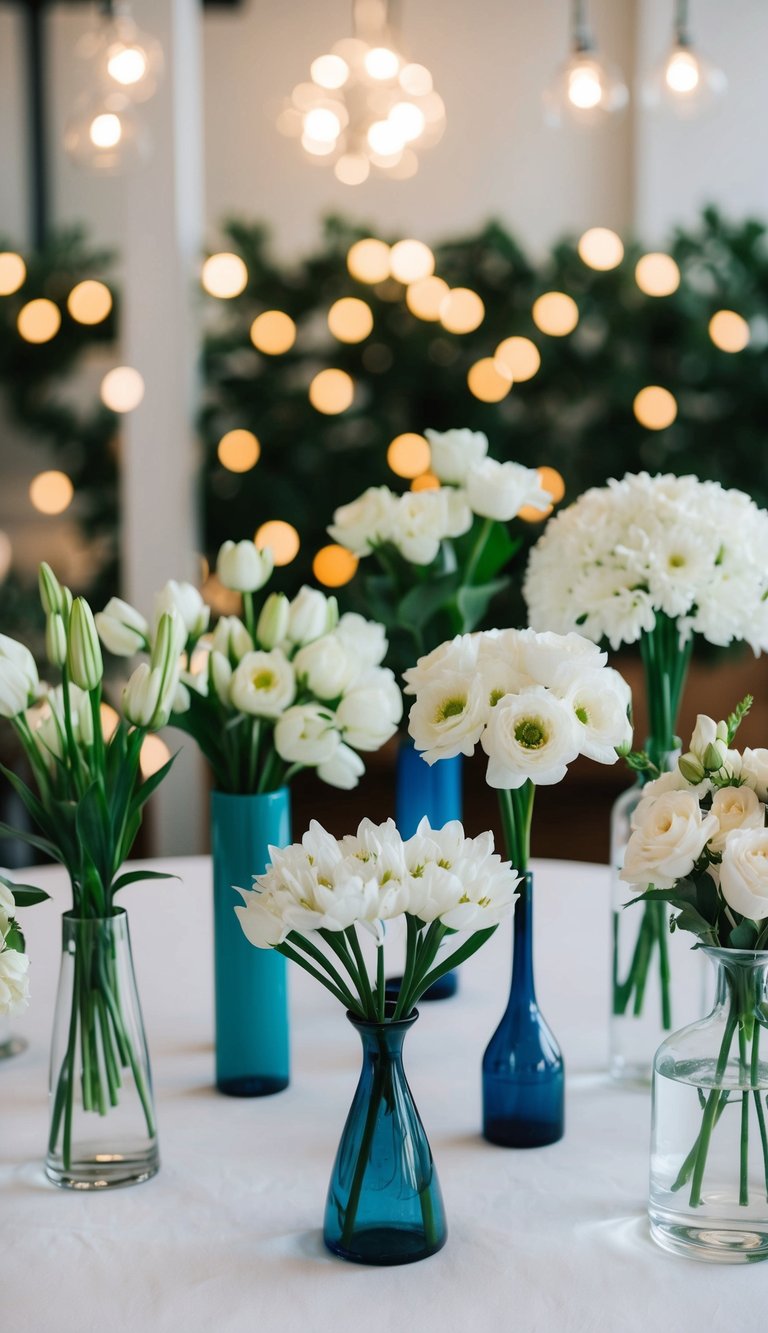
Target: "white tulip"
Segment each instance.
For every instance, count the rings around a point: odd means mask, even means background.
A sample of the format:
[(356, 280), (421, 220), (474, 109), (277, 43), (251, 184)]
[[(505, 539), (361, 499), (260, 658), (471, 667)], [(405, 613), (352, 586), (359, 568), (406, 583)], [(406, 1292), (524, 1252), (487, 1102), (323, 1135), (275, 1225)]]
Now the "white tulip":
[(720, 868), (720, 888), (727, 905), (752, 921), (760, 921), (768, 917), (768, 830), (761, 828), (735, 830), (728, 834)]
[(23, 644), (5, 635), (0, 634), (0, 716), (8, 718), (18, 716), (39, 693), (40, 687), (37, 669), (33, 656)]
[(697, 796), (689, 791), (668, 791), (635, 812), (633, 823), (634, 827), (627, 846), (621, 880), (644, 889), (648, 884), (663, 890), (673, 888), (678, 881), (689, 874), (700, 857), (708, 841), (718, 833), (718, 820), (712, 813), (702, 813)]
[(328, 598), (320, 591), (304, 585), (290, 603), (288, 623), (286, 637), (294, 645), (304, 645), (311, 642), (334, 629), (338, 622), (338, 607), (335, 597)]
[(440, 491), (424, 490), (417, 492), (409, 491), (398, 497), (393, 508), (391, 539), (406, 560), (415, 565), (423, 566), (431, 564), (437, 557), (441, 542), (447, 535), (448, 518), (447, 503)]
[(473, 521), (473, 514), (464, 491), (450, 487), (441, 488), (440, 493), (444, 507), (445, 516), (444, 520), (445, 536), (453, 538), (458, 537), (469, 531)]
[(45, 634), (46, 656), (50, 664), (59, 668), (63, 667), (66, 661), (67, 645), (67, 636), (63, 617), (57, 613), (52, 613), (46, 617), (46, 630)]
[(293, 660), (293, 666), (298, 680), (305, 683), (310, 692), (323, 701), (337, 700), (360, 674), (360, 666), (352, 651), (341, 637), (335, 632), (324, 635), (301, 648)]
[(327, 529), (332, 538), (360, 557), (368, 556), (374, 547), (391, 539), (391, 520), (397, 497), (387, 486), (370, 487), (356, 500), (337, 509), (334, 514), (332, 523)]
[(342, 699), (336, 711), (336, 722), (346, 742), (356, 750), (369, 751), (377, 750), (395, 734), (403, 712), (402, 695), (391, 670), (383, 668), (374, 668), (362, 674)]
[(287, 935), (293, 927), (284, 920), (265, 903), (263, 894), (239, 890), (245, 900), (245, 906), (236, 905), (234, 909), (246, 937), (253, 946), (265, 949), (275, 947), (283, 943)]
[(761, 829), (765, 827), (765, 806), (749, 786), (723, 786), (714, 793), (710, 812), (718, 819), (719, 831), (710, 840), (709, 846), (714, 853), (723, 853), (728, 836), (737, 829)]
[(27, 1007), (29, 1000), (29, 959), (25, 954), (13, 949), (3, 949), (0, 953), (0, 1016), (18, 1014)]
[(97, 613), (94, 620), (102, 642), (107, 649), (116, 656), (130, 657), (140, 650), (147, 649), (149, 642), (149, 625), (146, 619), (134, 608), (120, 598), (112, 597), (102, 612)]
[(226, 708), (231, 708), (230, 689), (233, 673), (233, 668), (228, 657), (214, 649), (210, 655), (208, 664), (210, 677), (214, 691), (220, 703)]
[(742, 754), (741, 778), (756, 794), (761, 801), (768, 801), (768, 748), (753, 748), (746, 747)]
[(469, 506), (477, 515), (503, 522), (511, 521), (525, 505), (529, 505), (545, 513), (551, 505), (551, 495), (543, 488), (537, 471), (514, 462), (500, 462), (491, 458), (485, 458), (469, 468), (465, 482)]
[(290, 602), (284, 593), (275, 592), (268, 596), (262, 608), (256, 627), (256, 639), (261, 648), (270, 649), (281, 643), (287, 637), (290, 615)]
[(133, 726), (146, 728), (151, 726), (159, 708), (163, 679), (162, 672), (158, 669), (151, 669), (148, 663), (142, 662), (133, 672), (123, 690), (122, 697), (123, 714)]
[(440, 432), (430, 429), (425, 430), (425, 435), (431, 446), (431, 470), (441, 482), (459, 484), (464, 483), (469, 469), (480, 462), (488, 453), (488, 438), (483, 432), (463, 428)]
[(563, 696), (565, 702), (570, 708), (577, 723), (581, 753), (599, 763), (615, 763), (618, 750), (630, 747), (632, 740), (632, 727), (627, 713), (632, 699), (629, 688), (618, 673), (609, 668), (585, 671), (572, 682)]
[(339, 744), (329, 760), (319, 764), (317, 768), (317, 776), (327, 784), (342, 790), (351, 790), (357, 786), (360, 778), (365, 773), (365, 765), (362, 759), (354, 751), (344, 744)]
[(254, 716), (277, 717), (292, 704), (296, 690), (296, 682), (292, 666), (281, 650), (276, 648), (268, 652), (256, 651), (246, 654), (233, 673), (229, 691), (231, 703), (241, 712)]
[(341, 616), (335, 632), (357, 659), (361, 672), (371, 667), (378, 666), (383, 662), (387, 652), (388, 642), (384, 625), (367, 619), (356, 613), (348, 612)]
[(287, 762), (312, 767), (327, 763), (332, 759), (340, 745), (340, 736), (334, 725), (334, 714), (316, 703), (289, 707), (276, 722), (274, 733), (274, 741), (277, 752)]
[(63, 615), (68, 614), (71, 603), (71, 593), (61, 585), (49, 565), (45, 562), (41, 562), (38, 571), (38, 583), (40, 599), (44, 612), (48, 615), (55, 613)]
[(155, 626), (163, 613), (175, 610), (186, 632), (186, 637), (196, 640), (207, 629), (210, 618), (210, 609), (204, 601), (198, 589), (188, 582), (179, 582), (170, 579), (155, 597)]
[(225, 587), (244, 593), (254, 592), (263, 586), (271, 576), (274, 566), (273, 554), (268, 548), (261, 550), (251, 541), (244, 540), (237, 543), (230, 541), (224, 542), (218, 554), (217, 563), (217, 574), (221, 582)]
[(72, 682), (82, 689), (91, 691), (100, 684), (103, 674), (103, 662), (99, 640), (91, 608), (81, 596), (74, 600), (69, 620), (67, 640), (67, 665)]
[(212, 637), (212, 650), (227, 658), (229, 662), (237, 663), (249, 652), (254, 651), (254, 643), (246, 627), (237, 616), (222, 616), (215, 627)]
[(517, 695), (507, 695), (491, 709), (487, 728), (480, 741), (489, 759), (486, 780), (491, 787), (516, 789), (529, 780), (536, 785), (554, 785), (566, 775), (567, 767), (579, 754), (580, 737), (573, 712), (562, 700), (542, 687), (534, 686)]

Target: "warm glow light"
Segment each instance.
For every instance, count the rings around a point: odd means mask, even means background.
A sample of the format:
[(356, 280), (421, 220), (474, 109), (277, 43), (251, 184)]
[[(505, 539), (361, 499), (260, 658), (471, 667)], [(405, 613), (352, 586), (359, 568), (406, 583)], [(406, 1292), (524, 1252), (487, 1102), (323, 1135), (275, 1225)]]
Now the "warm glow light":
[(434, 273), (435, 259), (431, 250), (425, 243), (412, 239), (405, 239), (397, 242), (391, 249), (390, 262), (392, 276), (402, 283), (407, 284), (428, 278)]
[(676, 418), (678, 410), (676, 399), (670, 391), (660, 386), (652, 385), (644, 388), (636, 395), (633, 404), (633, 411), (639, 423), (648, 430), (663, 430), (673, 423)]
[(306, 134), (302, 134), (301, 139), (301, 143), (306, 152), (313, 156), (320, 157), (328, 156), (334, 153), (336, 146), (335, 140), (312, 140)]
[(290, 350), (295, 343), (297, 332), (296, 325), (292, 318), (284, 312), (277, 310), (268, 310), (256, 317), (250, 328), (250, 340), (259, 352), (269, 355), (281, 355)]
[(32, 504), (40, 512), (47, 515), (57, 515), (65, 511), (73, 499), (74, 489), (71, 480), (65, 473), (57, 470), (48, 470), (37, 474), (30, 484), (29, 493)]
[(395, 474), (406, 479), (413, 479), (426, 472), (431, 463), (431, 451), (427, 439), (417, 433), (404, 433), (394, 438), (388, 447), (387, 454), (387, 464)]
[(546, 509), (541, 510), (532, 505), (524, 505), (518, 512), (517, 517), (525, 522), (534, 523), (542, 522), (548, 518), (553, 511), (553, 505), (549, 505)]
[(5, 531), (0, 530), (0, 583), (4, 580), (10, 570), (13, 554), (11, 539)]
[(100, 707), (101, 730), (105, 741), (109, 741), (119, 725), (119, 715), (114, 708), (105, 702), (101, 702)]
[(406, 294), (406, 304), (413, 315), (425, 321), (437, 321), (440, 317), (440, 308), (445, 297), (449, 291), (448, 285), (442, 278), (432, 276), (420, 280), (409, 285)]
[(415, 63), (411, 63), (404, 66), (399, 75), (399, 82), (404, 91), (413, 96), (425, 96), (431, 93), (433, 89), (433, 81), (431, 73), (425, 66)]
[(341, 131), (341, 122), (338, 116), (328, 108), (317, 107), (307, 112), (304, 118), (304, 135), (309, 139), (318, 143), (334, 143)]
[(352, 404), (354, 396), (354, 382), (349, 374), (340, 369), (332, 368), (318, 372), (310, 383), (309, 390), (309, 399), (314, 408), (325, 415), (335, 415), (347, 410)]
[(440, 481), (434, 473), (430, 472), (425, 472), (412, 480), (410, 490), (416, 492), (423, 490), (438, 489), (440, 486)]
[(355, 153), (348, 153), (340, 156), (334, 165), (334, 173), (340, 182), (347, 185), (357, 185), (363, 183), (368, 177), (370, 173), (370, 163), (364, 155)]
[(381, 282), (390, 276), (390, 247), (383, 241), (373, 238), (365, 238), (353, 244), (347, 254), (347, 266), (351, 275), (359, 281), (370, 284)]
[(672, 257), (660, 252), (645, 254), (638, 262), (635, 269), (635, 278), (638, 286), (644, 294), (655, 297), (669, 296), (677, 290), (681, 279), (680, 269)]
[(242, 473), (250, 470), (255, 466), (260, 456), (261, 448), (258, 438), (249, 430), (242, 428), (235, 428), (225, 433), (220, 440), (217, 449), (218, 461), (228, 470), (235, 473)]
[(399, 56), (391, 49), (384, 47), (375, 47), (367, 52), (364, 61), (365, 70), (371, 78), (382, 81), (389, 80), (397, 76), (400, 64)]
[(487, 357), (479, 360), (470, 367), (467, 376), (468, 385), (472, 394), (481, 401), (490, 403), (500, 401), (507, 396), (512, 387), (512, 375), (503, 364), (499, 365), (493, 358)]
[(94, 117), (89, 128), (89, 137), (94, 147), (106, 149), (115, 147), (120, 141), (122, 137), (122, 124), (119, 116), (113, 112), (105, 112)]
[(146, 779), (158, 772), (171, 758), (171, 752), (166, 743), (157, 734), (150, 734), (145, 737), (141, 747), (139, 760), (142, 776)]
[(497, 346), (494, 357), (498, 369), (502, 370), (506, 369), (511, 375), (513, 382), (524, 382), (531, 379), (540, 368), (541, 358), (538, 348), (530, 339), (519, 336), (513, 336), (504, 340)]
[(537, 469), (540, 480), (542, 486), (550, 495), (554, 504), (558, 503), (564, 498), (565, 492), (565, 483), (563, 478), (557, 470), (548, 466), (542, 466)]
[(352, 297), (338, 299), (331, 307), (328, 313), (328, 326), (331, 333), (342, 342), (352, 344), (363, 341), (373, 330), (373, 316), (370, 306), (363, 300)]
[(249, 278), (247, 268), (241, 257), (233, 253), (223, 252), (210, 256), (203, 265), (201, 279), (203, 288), (211, 295), (221, 299), (230, 299), (236, 297), (245, 289)]
[(300, 546), (300, 539), (297, 530), (289, 523), (282, 520), (271, 520), (262, 524), (257, 531), (254, 539), (257, 546), (261, 549), (269, 548), (272, 553), (275, 566), (284, 566), (292, 562), (298, 553)]
[(113, 302), (111, 292), (105, 284), (94, 280), (84, 280), (76, 285), (71, 291), (67, 299), (67, 306), (69, 313), (74, 320), (85, 325), (94, 325), (103, 321), (110, 313)]
[(467, 288), (455, 288), (450, 290), (441, 303), (439, 314), (441, 323), (447, 331), (460, 334), (472, 332), (482, 323), (485, 313), (485, 307), (478, 294)]
[(729, 353), (736, 353), (742, 351), (748, 344), (750, 340), (750, 328), (746, 320), (737, 312), (730, 310), (720, 310), (713, 315), (709, 322), (708, 329), (711, 340), (720, 350)]
[(329, 544), (318, 551), (314, 558), (312, 567), (314, 576), (317, 582), (326, 587), (340, 587), (350, 582), (357, 571), (359, 562), (358, 557), (341, 545)]
[(105, 406), (111, 410), (121, 414), (135, 410), (143, 400), (145, 389), (145, 383), (139, 371), (129, 366), (121, 366), (113, 369), (106, 374), (101, 382), (100, 395)]
[(596, 226), (584, 232), (578, 243), (578, 252), (583, 262), (588, 266), (599, 271), (611, 270), (620, 264), (624, 255), (624, 246), (619, 236), (612, 230)]
[(388, 120), (394, 127), (403, 142), (407, 143), (415, 140), (423, 133), (426, 123), (425, 114), (415, 103), (404, 101), (395, 104), (388, 113)]
[(108, 59), (107, 68), (110, 76), (123, 86), (131, 86), (141, 81), (147, 71), (147, 60), (144, 51), (139, 47), (124, 46), (116, 50)]
[(578, 307), (575, 301), (565, 293), (554, 291), (543, 294), (535, 301), (532, 311), (533, 321), (541, 331), (549, 336), (565, 336), (572, 332), (578, 323), (579, 315)]
[(333, 54), (325, 54), (315, 59), (311, 64), (310, 71), (312, 79), (318, 86), (329, 90), (341, 88), (346, 82), (349, 76), (349, 67), (347, 63), (341, 56)]
[(367, 141), (373, 153), (383, 158), (395, 156), (402, 150), (404, 143), (403, 137), (392, 123), (388, 120), (377, 120), (368, 128)]
[(672, 53), (666, 65), (664, 75), (667, 86), (674, 93), (685, 95), (691, 93), (698, 87), (700, 80), (700, 71), (698, 59), (691, 51), (678, 49)]
[(57, 333), (61, 324), (61, 314), (55, 303), (46, 298), (39, 298), (29, 302), (22, 307), (17, 316), (17, 326), (20, 336), (29, 343), (40, 344), (50, 341)]
[(570, 70), (568, 76), (568, 98), (574, 107), (581, 110), (588, 110), (596, 107), (600, 104), (602, 97), (602, 87), (598, 71), (592, 62), (584, 62), (574, 65)]
[(10, 295), (17, 291), (24, 283), (26, 276), (26, 266), (22, 257), (16, 253), (4, 251), (0, 253), (0, 296)]

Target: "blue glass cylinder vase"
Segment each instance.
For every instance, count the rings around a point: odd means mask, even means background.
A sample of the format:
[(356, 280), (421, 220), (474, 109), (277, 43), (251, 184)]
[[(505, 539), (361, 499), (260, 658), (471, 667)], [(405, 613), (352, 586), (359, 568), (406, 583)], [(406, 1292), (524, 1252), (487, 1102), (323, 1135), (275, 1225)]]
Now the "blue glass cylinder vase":
[(275, 1094), (288, 1086), (290, 1073), (289, 1033), (286, 960), (273, 950), (254, 949), (245, 937), (234, 909), (242, 900), (233, 887), (251, 889), (253, 874), (262, 874), (268, 861), (268, 846), (285, 847), (291, 842), (290, 794), (287, 788), (261, 794), (238, 795), (213, 791), (211, 801), (211, 840), (213, 865), (216, 1088), (230, 1096), (254, 1097)]
[[(426, 816), (432, 828), (440, 828), (450, 821), (462, 819), (462, 755), (428, 765), (409, 739), (403, 739), (398, 750), (396, 773), (396, 823), (402, 838), (409, 838), (415, 834), (420, 820)], [(435, 982), (422, 997), (422, 1001), (449, 998), (456, 993), (458, 986), (458, 971), (451, 971)]]
[(361, 1037), (363, 1049), (362, 1071), (338, 1149), (328, 1193), (323, 1234), (326, 1246), (334, 1253), (349, 1261), (378, 1266), (405, 1264), (429, 1257), (444, 1246), (447, 1233), (443, 1201), (429, 1145), (403, 1069), (402, 1050), (405, 1035), (419, 1015), (415, 1010), (407, 1018), (386, 1022), (369, 1022), (347, 1015)]
[(508, 1005), (484, 1055), (482, 1073), (483, 1107), (483, 1135), (492, 1143), (507, 1147), (538, 1147), (558, 1141), (564, 1134), (564, 1062), (555, 1038), (540, 1012), (535, 995), (533, 959), (532, 876), (530, 871), (523, 876), (514, 915), (513, 971)]

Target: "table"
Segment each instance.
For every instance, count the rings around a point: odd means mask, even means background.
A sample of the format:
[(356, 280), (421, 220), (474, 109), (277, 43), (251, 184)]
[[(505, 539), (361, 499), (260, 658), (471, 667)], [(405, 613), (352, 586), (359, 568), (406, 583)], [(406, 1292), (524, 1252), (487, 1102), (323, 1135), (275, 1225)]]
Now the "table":
[(3, 1326), (39, 1333), (319, 1333), (411, 1333), (500, 1330), (524, 1333), (644, 1333), (655, 1324), (672, 1332), (757, 1328), (768, 1272), (762, 1265), (716, 1268), (666, 1255), (649, 1240), (645, 1217), (649, 1120), (649, 1095), (610, 1086), (605, 1075), (609, 968), (608, 874), (605, 867), (551, 860), (534, 863), (538, 999), (564, 1050), (567, 1069), (566, 1139), (542, 1150), (496, 1149), (479, 1138), (481, 1052), (503, 1009), (509, 975), (510, 929), (506, 924), (462, 970), (460, 995), (447, 1002), (425, 1006), (405, 1046), (406, 1069), (436, 1160), (448, 1216), (449, 1244), (429, 1261), (401, 1268), (375, 1269), (346, 1264), (325, 1252), (320, 1235), (328, 1177), (360, 1067), (359, 1041), (334, 999), (312, 980), (291, 967), (294, 1073), (286, 1093), (260, 1100), (227, 1099), (213, 1092), (210, 867), (207, 857), (150, 863), (180, 875), (180, 880), (132, 885), (125, 893), (155, 1080), (162, 1164), (160, 1175), (138, 1187), (92, 1195), (58, 1191), (45, 1181), (41, 1166), (47, 1130), (47, 1056), (58, 963), (58, 913), (69, 904), (64, 877), (57, 867), (29, 872), (55, 899), (25, 914), (33, 990), (32, 1007), (14, 1026), (28, 1038), (29, 1050), (0, 1067), (0, 1238)]

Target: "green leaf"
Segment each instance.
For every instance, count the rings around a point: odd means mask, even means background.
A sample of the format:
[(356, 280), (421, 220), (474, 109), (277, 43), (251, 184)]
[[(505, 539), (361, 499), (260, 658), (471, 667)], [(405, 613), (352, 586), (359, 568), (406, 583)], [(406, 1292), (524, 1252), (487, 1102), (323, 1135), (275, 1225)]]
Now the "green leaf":
[(110, 815), (105, 796), (99, 782), (94, 782), (83, 794), (78, 803), (76, 814), (76, 826), (82, 852), (86, 851), (103, 886), (109, 884), (112, 876), (114, 845)]
[(453, 599), (460, 585), (460, 574), (456, 571), (441, 575), (429, 582), (420, 584), (412, 588), (400, 602), (397, 608), (397, 622), (422, 626), (439, 610)]
[(33, 906), (49, 899), (50, 895), (36, 886), (16, 883), (0, 874), (0, 882), (12, 892), (16, 906), (21, 908)]
[(740, 702), (729, 716), (727, 720), (728, 734), (728, 744), (731, 745), (742, 722), (749, 712), (754, 701), (752, 695), (747, 694)]
[(493, 598), (509, 586), (510, 580), (505, 577), (478, 586), (462, 587), (457, 594), (457, 603), (465, 628), (465, 632), (469, 632), (476, 627), (483, 618)]
[(145, 779), (141, 785), (134, 792), (131, 798), (129, 809), (131, 815), (138, 813), (149, 798), (160, 784), (169, 771), (178, 755), (178, 750), (164, 765), (153, 774)]
[(9, 825), (3, 821), (0, 821), (0, 834), (16, 839), (36, 848), (57, 861), (64, 863), (64, 857), (60, 849), (51, 841), (47, 839)]
[(154, 880), (180, 879), (180, 876), (169, 873), (146, 870), (136, 870), (136, 871), (124, 873), (111, 885), (111, 891), (113, 895), (125, 887), (132, 883)]
[(511, 535), (506, 525), (496, 522), (493, 527), (478, 561), (475, 571), (475, 587), (494, 580), (499, 571), (506, 567), (523, 544), (523, 537)]
[(45, 833), (49, 832), (47, 813), (45, 807), (34, 793), (18, 775), (1, 763), (0, 770), (10, 783), (24, 805), (27, 811), (38, 826), (42, 828)]
[(740, 924), (732, 929), (729, 938), (729, 948), (750, 950), (754, 948), (759, 934), (759, 929), (756, 923), (751, 920), (744, 918)]
[(716, 944), (717, 940), (712, 924), (692, 905), (685, 905), (674, 919), (674, 929), (684, 930), (695, 935), (707, 943)]

